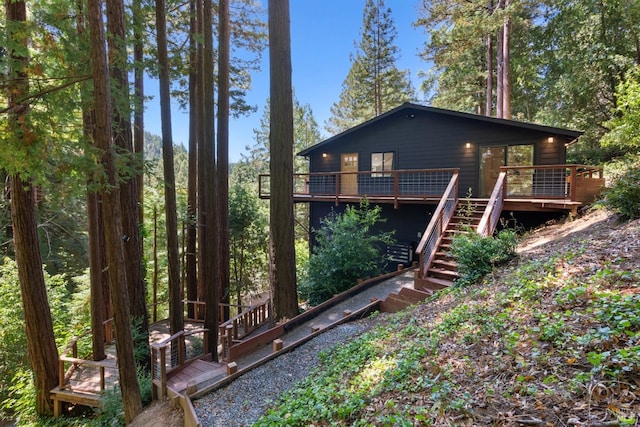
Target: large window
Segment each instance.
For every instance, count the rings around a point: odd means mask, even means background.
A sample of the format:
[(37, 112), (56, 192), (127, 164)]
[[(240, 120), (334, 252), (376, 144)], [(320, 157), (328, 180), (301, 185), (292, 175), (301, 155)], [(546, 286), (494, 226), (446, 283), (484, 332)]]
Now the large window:
[(385, 152), (383, 153), (372, 153), (371, 158), (371, 165), (372, 177), (387, 177), (391, 176), (391, 173), (387, 173), (393, 170), (393, 164), (394, 152)]

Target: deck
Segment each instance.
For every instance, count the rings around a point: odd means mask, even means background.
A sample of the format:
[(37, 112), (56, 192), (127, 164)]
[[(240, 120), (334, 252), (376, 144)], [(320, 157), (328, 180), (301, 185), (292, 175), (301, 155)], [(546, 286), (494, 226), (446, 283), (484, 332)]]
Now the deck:
[[(392, 204), (397, 208), (403, 204), (420, 204), (437, 205), (446, 189), (451, 177), (459, 172), (457, 168), (442, 169), (395, 170), (382, 173), (369, 171), (353, 172), (327, 172), (298, 174), (294, 174), (293, 193), (294, 202), (301, 203), (307, 202), (358, 203), (365, 197), (371, 203)], [(572, 164), (510, 167), (501, 167), (501, 171), (506, 172), (506, 181), (504, 187), (504, 209), (514, 211), (569, 211), (574, 212), (582, 205), (591, 203), (604, 185), (602, 170), (591, 166)], [(270, 174), (259, 175), (259, 197), (265, 199), (270, 198)]]
[[(118, 368), (115, 342), (112, 341), (105, 346), (106, 359), (98, 361), (80, 358), (78, 352), (78, 342), (83, 338), (91, 337), (89, 333), (72, 340), (60, 357), (59, 382), (63, 386), (58, 386), (51, 390), (51, 396), (54, 403), (54, 415), (58, 416), (62, 413), (63, 403), (101, 408), (103, 403), (104, 395), (115, 388), (118, 383)], [(226, 371), (224, 365), (201, 361), (183, 369), (170, 370), (177, 362), (167, 358), (165, 367), (167, 371), (171, 371), (167, 377), (167, 385), (177, 392), (185, 392), (190, 380), (205, 381), (213, 379)], [(201, 327), (201, 322), (185, 322), (185, 336), (195, 338), (186, 338), (184, 345), (185, 350), (197, 353), (202, 341), (195, 337)], [(150, 324), (150, 346), (155, 346), (170, 338), (168, 320)]]

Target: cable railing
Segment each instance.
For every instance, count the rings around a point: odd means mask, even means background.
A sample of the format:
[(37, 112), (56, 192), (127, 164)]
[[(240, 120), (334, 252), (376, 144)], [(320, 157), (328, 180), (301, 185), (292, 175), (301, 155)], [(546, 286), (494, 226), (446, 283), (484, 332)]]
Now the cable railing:
[(506, 179), (504, 193), (505, 198), (567, 199), (573, 202), (580, 202), (587, 203), (593, 201), (604, 185), (604, 181), (602, 168), (592, 166), (572, 164), (562, 165), (512, 166), (501, 167), (501, 171), (506, 172)]
[[(304, 198), (335, 199), (337, 203), (342, 198), (365, 197), (370, 199), (377, 198), (384, 198), (395, 203), (403, 199), (409, 199), (440, 198), (457, 169), (411, 169), (407, 170), (375, 171), (343, 172), (323, 172), (299, 174), (293, 174), (293, 186), (294, 196)], [(262, 173), (259, 177), (259, 194), (261, 198), (269, 198), (271, 193), (271, 186), (270, 175)]]
[(417, 247), (416, 251), (419, 255), (419, 267), (418, 274), (420, 278), (425, 277), (430, 264), (434, 257), (439, 243), (443, 233), (454, 214), (458, 201), (458, 170), (452, 176), (432, 217)]
[[(203, 328), (188, 331), (182, 330), (160, 342), (151, 345), (152, 377), (153, 389), (152, 391), (154, 400), (166, 396), (167, 392), (167, 376), (170, 371), (186, 364), (191, 361), (201, 357), (204, 353), (204, 349), (208, 348), (208, 329)], [(203, 336), (200, 338), (196, 337), (199, 335)]]

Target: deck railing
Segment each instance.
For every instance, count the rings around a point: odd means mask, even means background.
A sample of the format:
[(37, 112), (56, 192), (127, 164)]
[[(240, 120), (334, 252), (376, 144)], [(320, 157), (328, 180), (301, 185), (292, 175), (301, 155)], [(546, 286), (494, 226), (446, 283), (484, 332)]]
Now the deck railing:
[(222, 358), (226, 360), (229, 353), (229, 349), (234, 342), (242, 339), (262, 326), (269, 320), (269, 313), (270, 299), (259, 304), (249, 307), (236, 316), (219, 325), (219, 335), (222, 346)]
[(501, 171), (506, 172), (506, 180), (504, 192), (504, 197), (512, 199), (522, 198), (553, 199), (568, 199), (575, 202), (583, 202), (587, 203), (593, 201), (604, 185), (602, 168), (584, 165), (570, 164), (566, 165), (511, 166), (501, 167)]
[[(152, 377), (153, 388), (152, 392), (154, 400), (166, 396), (167, 390), (167, 374), (171, 371), (189, 362), (198, 358), (204, 354), (204, 349), (208, 348), (208, 329), (203, 328), (189, 331), (182, 330), (160, 342), (151, 345)], [(197, 335), (202, 335), (201, 339), (188, 339)], [(166, 354), (170, 351), (169, 358)]]
[[(334, 198), (337, 204), (341, 198), (359, 197), (378, 198), (388, 198), (397, 203), (400, 198), (440, 198), (456, 169), (412, 169), (407, 170), (344, 172), (324, 172), (300, 174), (294, 174), (294, 196), (314, 198)], [(259, 177), (259, 194), (261, 198), (269, 198), (271, 192), (270, 185), (270, 175), (262, 173)]]
[(425, 277), (430, 264), (434, 257), (439, 243), (443, 233), (454, 214), (458, 200), (458, 171), (455, 169), (455, 173), (451, 176), (450, 180), (434, 213), (416, 249), (419, 255), (419, 262), (418, 277)]
[[(117, 370), (117, 363), (115, 359), (105, 359), (98, 361), (80, 358), (78, 347), (78, 343), (81, 339), (91, 335), (92, 331), (90, 329), (73, 338), (61, 353), (59, 357), (58, 378), (59, 385), (58, 386), (59, 390), (64, 390), (70, 387), (69, 381), (77, 369), (85, 368), (99, 372), (99, 383), (96, 388), (94, 383), (94, 390), (87, 386), (82, 387), (82, 392), (89, 394), (95, 394), (98, 398), (106, 387), (106, 370)], [(105, 330), (111, 330), (112, 319), (107, 319), (103, 324)]]
[(507, 173), (508, 172), (502, 171), (499, 175), (482, 217), (477, 228), (477, 233), (483, 237), (487, 237), (492, 235), (496, 228), (504, 205), (504, 192)]

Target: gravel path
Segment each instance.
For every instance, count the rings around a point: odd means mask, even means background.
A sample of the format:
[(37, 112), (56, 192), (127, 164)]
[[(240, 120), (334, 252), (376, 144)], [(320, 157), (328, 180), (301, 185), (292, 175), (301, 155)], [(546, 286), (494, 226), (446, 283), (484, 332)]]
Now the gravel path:
[(226, 427), (247, 426), (253, 423), (269, 409), (280, 393), (290, 389), (298, 382), (306, 377), (318, 364), (318, 353), (323, 350), (327, 350), (337, 344), (352, 340), (356, 336), (370, 329), (372, 322), (368, 320), (344, 324), (324, 332), (301, 346), (272, 360), (261, 366), (246, 373), (227, 386), (211, 393), (193, 402), (196, 410), (197, 415), (203, 426), (212, 427)]

